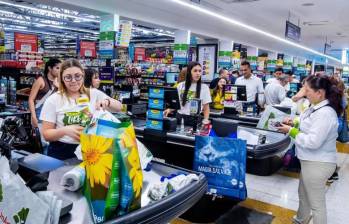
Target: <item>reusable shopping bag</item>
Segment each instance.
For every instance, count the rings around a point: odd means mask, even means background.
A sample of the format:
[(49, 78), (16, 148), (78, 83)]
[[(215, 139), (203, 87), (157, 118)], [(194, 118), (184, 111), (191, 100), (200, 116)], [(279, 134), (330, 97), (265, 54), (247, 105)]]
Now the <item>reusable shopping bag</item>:
[(143, 177), (138, 152), (136, 138), (133, 126), (130, 120), (123, 121), (119, 123), (109, 120), (97, 119), (96, 123), (87, 127), (81, 137), (81, 147), (83, 162), (86, 172), (86, 180), (84, 186), (84, 194), (90, 205), (93, 218), (95, 223), (101, 223), (115, 216), (124, 214), (141, 207), (141, 196), (143, 181)]
[(204, 136), (195, 136), (195, 147), (194, 170), (204, 173), (208, 181), (208, 191), (215, 194), (237, 198), (242, 200), (246, 199), (247, 194), (246, 191), (245, 179), (246, 165), (246, 141), (239, 139)]
[(23, 224), (28, 223), (43, 224), (58, 223), (58, 219), (54, 222), (52, 219), (52, 216), (49, 205), (47, 204), (34, 193), (25, 185), (23, 181), (19, 176), (14, 174), (10, 169), (9, 162), (3, 155), (0, 159), (0, 223), (10, 224)]

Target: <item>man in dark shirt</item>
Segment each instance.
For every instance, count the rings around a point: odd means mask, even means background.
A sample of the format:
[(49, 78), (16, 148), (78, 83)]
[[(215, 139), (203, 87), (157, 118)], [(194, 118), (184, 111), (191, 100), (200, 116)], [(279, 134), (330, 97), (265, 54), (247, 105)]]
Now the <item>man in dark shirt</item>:
[(229, 81), (229, 73), (227, 69), (221, 68), (223, 69), (220, 69), (219, 73), (219, 77), (212, 80), (209, 87), (211, 89), (215, 89), (219, 81), (219, 79), (224, 78), (228, 81)]

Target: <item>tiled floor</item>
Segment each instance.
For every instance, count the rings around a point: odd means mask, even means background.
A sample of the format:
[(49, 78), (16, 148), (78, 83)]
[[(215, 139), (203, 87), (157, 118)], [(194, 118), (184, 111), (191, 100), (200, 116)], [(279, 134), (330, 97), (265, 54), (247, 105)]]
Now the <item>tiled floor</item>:
[[(248, 199), (240, 205), (255, 209), (255, 210), (272, 214), (275, 218), (272, 223), (275, 224), (281, 223), (286, 224), (291, 223), (291, 219), (298, 207), (298, 190), (299, 176), (297, 173), (281, 171), (273, 175), (264, 177), (248, 174), (247, 173), (246, 183), (248, 190)], [(349, 144), (343, 144), (337, 143), (338, 157), (337, 163), (339, 167), (339, 180), (328, 186), (327, 195), (328, 224), (344, 224), (349, 223)], [(182, 219), (178, 222), (173, 222), (174, 224), (185, 223)]]

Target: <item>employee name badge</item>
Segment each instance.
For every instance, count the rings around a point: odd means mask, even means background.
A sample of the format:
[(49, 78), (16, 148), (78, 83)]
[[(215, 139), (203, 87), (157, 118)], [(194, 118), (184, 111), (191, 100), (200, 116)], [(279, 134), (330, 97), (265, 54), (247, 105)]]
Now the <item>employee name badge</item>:
[(190, 114), (192, 115), (196, 115), (200, 113), (201, 111), (201, 100), (199, 99), (192, 99), (189, 101), (190, 105)]
[(87, 106), (89, 103), (89, 98), (87, 97), (81, 97), (77, 99), (76, 102), (78, 106)]

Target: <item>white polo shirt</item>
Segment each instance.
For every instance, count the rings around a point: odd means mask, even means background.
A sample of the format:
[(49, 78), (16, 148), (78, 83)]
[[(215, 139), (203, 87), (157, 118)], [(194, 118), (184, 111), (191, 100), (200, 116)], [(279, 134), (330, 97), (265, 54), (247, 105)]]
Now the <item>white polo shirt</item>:
[(297, 157), (301, 160), (315, 161), (324, 162), (337, 163), (336, 152), (336, 141), (338, 134), (337, 130), (338, 128), (338, 118), (336, 113), (334, 109), (328, 105), (329, 101), (325, 100), (318, 104), (307, 109), (300, 117), (300, 131), (298, 135), (296, 135), (295, 141)]
[[(277, 83), (279, 83), (279, 80), (274, 77), (275, 78), (271, 78), (266, 81), (268, 84)], [(290, 84), (288, 83), (282, 88), (284, 88), (286, 92), (290, 91)]]
[(265, 94), (266, 104), (269, 105), (273, 105), (280, 104), (286, 97), (286, 93), (285, 89), (280, 83), (277, 79), (276, 81), (278, 82), (273, 82), (267, 85), (265, 89)]
[(264, 93), (263, 83), (261, 79), (253, 75), (251, 75), (251, 77), (247, 79), (243, 76), (240, 77), (236, 80), (235, 85), (244, 85), (246, 86), (247, 96), (247, 102), (253, 102), (255, 101), (255, 97), (257, 93)]

